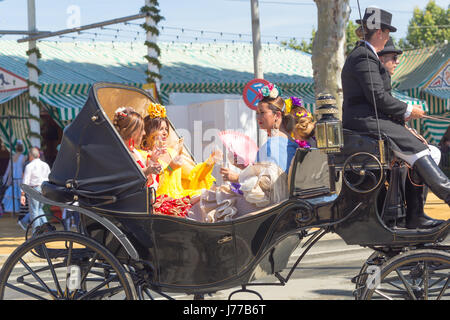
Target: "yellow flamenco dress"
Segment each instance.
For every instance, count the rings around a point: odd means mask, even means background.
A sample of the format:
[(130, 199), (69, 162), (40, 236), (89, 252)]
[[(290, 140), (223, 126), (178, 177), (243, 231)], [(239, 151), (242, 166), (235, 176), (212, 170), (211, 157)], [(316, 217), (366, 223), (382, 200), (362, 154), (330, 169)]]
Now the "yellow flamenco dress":
[[(173, 198), (178, 199), (189, 196), (191, 198), (200, 195), (203, 189), (210, 189), (216, 180), (212, 175), (212, 171), (215, 163), (211, 159), (195, 165), (188, 173), (185, 166), (175, 169), (173, 169), (169, 166), (170, 162), (168, 163), (161, 159), (158, 160), (164, 170), (160, 177), (159, 186), (157, 190), (157, 195), (167, 195)], [(168, 148), (167, 149), (171, 159), (175, 158), (177, 151), (174, 149)]]

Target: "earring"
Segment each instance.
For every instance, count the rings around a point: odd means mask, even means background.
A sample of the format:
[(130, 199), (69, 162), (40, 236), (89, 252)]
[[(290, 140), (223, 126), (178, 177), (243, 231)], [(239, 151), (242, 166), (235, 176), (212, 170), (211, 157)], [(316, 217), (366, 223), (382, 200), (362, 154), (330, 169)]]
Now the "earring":
[(273, 125), (273, 128), (271, 129), (270, 136), (277, 136), (279, 132), (279, 128), (276, 125), (276, 121)]
[(134, 141), (131, 137), (128, 142), (128, 145), (130, 149), (133, 149), (135, 145)]

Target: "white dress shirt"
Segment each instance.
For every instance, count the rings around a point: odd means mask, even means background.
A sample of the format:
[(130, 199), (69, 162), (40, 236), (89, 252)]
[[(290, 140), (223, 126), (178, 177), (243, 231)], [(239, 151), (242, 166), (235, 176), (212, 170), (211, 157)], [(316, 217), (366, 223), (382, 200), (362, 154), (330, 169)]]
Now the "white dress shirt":
[(22, 183), (34, 187), (40, 186), (44, 181), (48, 181), (48, 177), (50, 172), (50, 168), (48, 164), (42, 161), (38, 158), (33, 160), (28, 164), (26, 165), (24, 173)]

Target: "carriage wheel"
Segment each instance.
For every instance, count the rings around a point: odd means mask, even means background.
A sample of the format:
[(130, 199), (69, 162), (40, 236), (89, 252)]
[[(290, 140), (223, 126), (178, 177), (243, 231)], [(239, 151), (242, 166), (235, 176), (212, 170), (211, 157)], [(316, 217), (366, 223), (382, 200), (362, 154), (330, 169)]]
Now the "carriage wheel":
[(366, 280), (364, 285), (366, 286), (362, 294), (361, 299), (380, 299), (395, 300), (399, 299), (414, 300), (433, 300), (450, 299), (450, 253), (438, 250), (415, 250), (406, 253), (400, 254), (387, 261), (379, 268), (378, 272), (373, 272)]
[(46, 234), (30, 239), (17, 248), (6, 261), (0, 273), (0, 299), (16, 300), (76, 300), (121, 299), (132, 299), (136, 297), (134, 286), (130, 276), (118, 260), (105, 247), (93, 240), (81, 234), (70, 232), (56, 232)]
[(383, 258), (384, 256), (385, 255), (380, 252), (376, 251), (374, 251), (366, 260), (357, 276), (353, 278), (355, 280), (351, 280), (355, 283), (355, 293), (357, 297), (361, 294), (365, 287), (368, 275), (367, 269), (372, 265), (378, 260)]

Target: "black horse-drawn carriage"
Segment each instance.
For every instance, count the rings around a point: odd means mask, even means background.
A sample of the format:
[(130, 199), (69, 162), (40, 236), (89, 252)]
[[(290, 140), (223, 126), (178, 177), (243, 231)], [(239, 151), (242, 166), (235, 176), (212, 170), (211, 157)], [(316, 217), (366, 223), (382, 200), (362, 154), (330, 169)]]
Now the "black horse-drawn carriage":
[[(26, 194), (43, 202), (79, 212), (81, 216), (80, 232), (54, 231), (31, 237), (11, 254), (0, 272), (0, 299), (102, 299), (107, 298), (152, 299), (156, 296), (170, 298), (169, 293), (203, 294), (240, 286), (242, 291), (252, 291), (247, 287), (266, 284), (254, 280), (272, 278), (271, 285), (285, 285), (308, 250), (326, 233), (335, 232), (348, 244), (357, 244), (374, 250), (354, 280), (356, 284), (355, 297), (359, 299), (383, 298), (438, 299), (449, 297), (450, 247), (440, 244), (450, 231), (448, 221), (430, 230), (409, 230), (401, 227), (402, 213), (392, 214), (392, 207), (401, 209), (403, 205), (396, 195), (398, 181), (390, 161), (390, 153), (380, 154), (380, 143), (371, 135), (344, 131), (344, 148), (338, 153), (328, 154), (316, 149), (298, 149), (288, 174), (289, 199), (261, 210), (256, 214), (227, 222), (205, 223), (170, 216), (151, 214), (155, 191), (146, 187), (146, 179), (111, 123), (114, 110), (120, 106), (130, 106), (142, 112), (153, 98), (138, 88), (101, 82), (92, 87), (88, 100), (78, 116), (65, 131), (60, 150), (49, 179), (42, 187), (42, 194), (23, 185)], [(287, 274), (283, 274), (290, 256), (304, 239), (304, 251)], [(193, 161), (186, 150), (184, 160)], [(178, 138), (172, 126), (171, 139)]]

